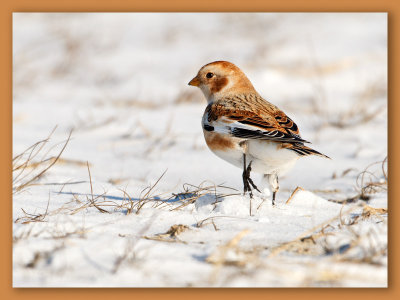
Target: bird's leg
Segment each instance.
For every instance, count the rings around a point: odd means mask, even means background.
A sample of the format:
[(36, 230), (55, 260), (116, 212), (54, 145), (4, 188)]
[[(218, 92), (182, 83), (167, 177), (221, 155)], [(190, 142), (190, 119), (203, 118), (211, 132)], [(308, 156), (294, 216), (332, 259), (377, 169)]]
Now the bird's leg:
[(249, 183), (249, 179), (250, 180), (252, 184), (252, 182), (250, 178), (251, 164), (251, 162), (250, 162), (248, 167), (246, 167), (246, 154), (244, 151), (243, 156), (243, 173), (242, 178), (243, 176), (244, 192), (244, 196), (246, 193), (246, 191), (249, 191), (250, 199), (249, 207), (249, 211), (250, 217), (252, 214), (252, 202), (253, 194)]
[(275, 204), (275, 200), (276, 194), (279, 189), (279, 182), (277, 174), (274, 174), (274, 176), (272, 176), (273, 182), (272, 181), (273, 188), (272, 203), (273, 207)]
[(242, 178), (243, 176), (244, 191), (244, 195), (248, 190), (251, 198), (253, 197), (252, 188), (257, 190), (257, 191), (261, 193), (257, 186), (256, 186), (251, 178), (250, 179), (251, 167), (252, 162), (251, 160), (248, 166), (246, 166), (246, 155), (244, 152), (243, 157), (243, 173)]
[(258, 188), (254, 183), (252, 179), (250, 177), (251, 167), (252, 161), (250, 161), (250, 162), (246, 170), (246, 171), (248, 175), (247, 180), (248, 178), (248, 181), (254, 189), (255, 189), (259, 192), (261, 193), (261, 192)]
[(248, 180), (249, 175), (248, 172), (248, 168), (246, 168), (246, 155), (244, 152), (243, 157), (243, 174), (242, 174), (244, 189), (244, 196), (247, 191), (250, 191), (250, 196), (252, 197), (251, 189)]
[(273, 173), (274, 174), (265, 174), (264, 177), (268, 179), (268, 182), (270, 186), (270, 190), (272, 191), (272, 203), (273, 207), (275, 205), (276, 193), (278, 192), (279, 188), (279, 186), (278, 175)]

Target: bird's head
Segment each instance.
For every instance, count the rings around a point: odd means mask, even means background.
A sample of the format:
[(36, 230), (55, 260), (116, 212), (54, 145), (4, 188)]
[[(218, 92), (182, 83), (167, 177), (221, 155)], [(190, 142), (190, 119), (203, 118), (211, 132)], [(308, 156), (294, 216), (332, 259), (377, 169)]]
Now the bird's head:
[(243, 72), (234, 64), (226, 61), (216, 61), (205, 65), (200, 69), (195, 77), (188, 83), (189, 85), (199, 87), (209, 102), (221, 96), (225, 96), (231, 94), (254, 92), (254, 88), (249, 80)]

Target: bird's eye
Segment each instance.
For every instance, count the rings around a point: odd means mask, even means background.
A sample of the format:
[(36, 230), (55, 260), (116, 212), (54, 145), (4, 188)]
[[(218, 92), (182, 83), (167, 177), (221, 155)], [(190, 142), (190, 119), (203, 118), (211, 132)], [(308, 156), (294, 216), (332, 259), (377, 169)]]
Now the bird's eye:
[(211, 78), (215, 75), (214, 74), (210, 72), (206, 74), (206, 75), (207, 78)]

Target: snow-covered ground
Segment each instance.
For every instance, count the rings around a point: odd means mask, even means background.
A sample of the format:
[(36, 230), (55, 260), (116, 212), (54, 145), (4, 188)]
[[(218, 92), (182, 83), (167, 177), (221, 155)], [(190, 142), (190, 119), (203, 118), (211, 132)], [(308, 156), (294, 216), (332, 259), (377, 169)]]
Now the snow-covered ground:
[[(212, 14), (208, 13), (156, 14), (41, 14), (19, 13), (13, 15), (13, 157), (45, 138), (57, 127), (47, 142), (39, 144), (14, 161), (13, 184), (13, 283), (15, 287), (49, 286), (182, 287), (292, 287), (307, 286), (352, 287), (387, 287), (387, 181), (385, 160), (387, 152), (387, 15), (382, 13), (304, 14)], [(186, 85), (202, 65), (220, 59), (234, 62), (246, 73), (259, 93), (286, 112), (298, 124), (303, 138), (312, 141), (315, 149), (330, 156), (332, 160), (315, 157), (302, 158), (288, 176), (281, 178), (276, 207), (272, 207), (270, 196), (256, 194), (250, 205), (250, 199), (241, 195), (242, 187), (241, 171), (215, 156), (205, 145), (200, 122), (206, 103), (200, 91)], [(71, 138), (57, 163), (35, 180), (30, 181), (50, 164), (61, 150), (72, 128)], [(296, 186), (303, 187), (287, 202)], [(261, 177), (253, 173), (256, 184)]]

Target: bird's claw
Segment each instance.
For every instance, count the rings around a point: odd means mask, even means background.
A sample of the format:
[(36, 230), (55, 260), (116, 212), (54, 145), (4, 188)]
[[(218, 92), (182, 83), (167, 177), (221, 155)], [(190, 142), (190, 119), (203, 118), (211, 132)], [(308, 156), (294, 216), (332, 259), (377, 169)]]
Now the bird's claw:
[(249, 164), (247, 167), (243, 172), (243, 178), (244, 190), (244, 194), (246, 194), (246, 192), (249, 192), (250, 198), (253, 198), (253, 195), (252, 188), (257, 190), (257, 191), (261, 193), (257, 186), (256, 186), (251, 178), (250, 179), (251, 167), (252, 162), (251, 160)]

